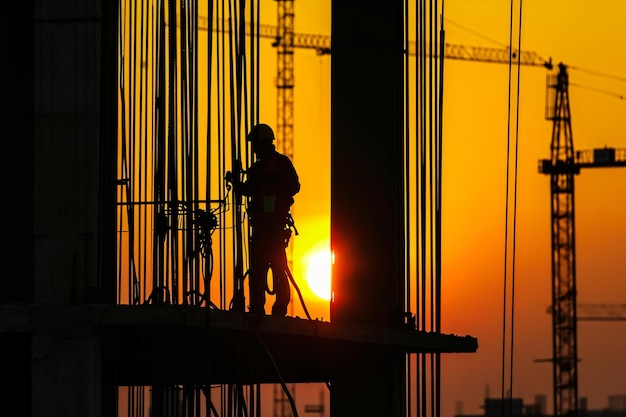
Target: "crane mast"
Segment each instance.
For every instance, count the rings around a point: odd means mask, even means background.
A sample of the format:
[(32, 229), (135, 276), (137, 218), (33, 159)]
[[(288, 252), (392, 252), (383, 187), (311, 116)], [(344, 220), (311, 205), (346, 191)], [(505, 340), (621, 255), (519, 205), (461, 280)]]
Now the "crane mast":
[(553, 367), (555, 416), (576, 416), (578, 392), (577, 369), (576, 279), (575, 262), (574, 180), (574, 174), (579, 173), (579, 168), (575, 165), (568, 88), (568, 76), (565, 65), (559, 63), (559, 71), (556, 77), (552, 77), (548, 86), (549, 90), (554, 92), (554, 105), (552, 113), (548, 111), (547, 118), (553, 122), (551, 145), (551, 157), (549, 166), (551, 199), (551, 236), (552, 286), (553, 310), (552, 314), (553, 338)]
[(554, 404), (554, 416), (578, 416), (577, 327), (577, 305), (575, 239), (574, 175), (579, 174), (581, 168), (600, 167), (626, 167), (626, 150), (617, 150), (613, 148), (594, 149), (593, 152), (574, 152), (569, 101), (567, 67), (560, 62), (558, 74), (549, 77), (548, 86), (548, 100), (553, 99), (554, 106), (547, 111), (546, 118), (553, 122), (550, 160), (540, 160), (539, 172), (550, 176), (551, 210), (552, 313)]
[(277, 95), (277, 121), (276, 126), (277, 142), (277, 147), (281, 153), (293, 158), (293, 127), (294, 121), (293, 117), (294, 85), (294, 7), (293, 0), (276, 0), (277, 4), (277, 41), (274, 43), (277, 51), (277, 77), (276, 81)]

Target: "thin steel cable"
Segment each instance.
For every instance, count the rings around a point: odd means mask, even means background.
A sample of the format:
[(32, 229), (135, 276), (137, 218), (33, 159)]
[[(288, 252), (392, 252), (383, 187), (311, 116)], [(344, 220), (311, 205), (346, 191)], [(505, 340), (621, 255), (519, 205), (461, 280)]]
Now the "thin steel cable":
[[(444, 60), (445, 40), (444, 17), (445, 7), (444, 0), (442, 0), (441, 7), (439, 37), (439, 52), (438, 56), (439, 68), (439, 72), (438, 85), (439, 89), (437, 113), (438, 117), (437, 132), (436, 131), (437, 143), (436, 176), (436, 225), (437, 247), (436, 268), (437, 269), (435, 299), (436, 304), (435, 317), (435, 326), (434, 330), (437, 334), (441, 332), (442, 314), (441, 309), (442, 287), (442, 215), (443, 167), (443, 113)], [(437, 408), (435, 416), (440, 417), (441, 413), (441, 353), (433, 353), (435, 364), (434, 368), (435, 379), (434, 390), (436, 393), (434, 404)], [(435, 1), (436, 11), (440, 10)]]
[[(429, 232), (429, 263), (430, 267), (429, 280), (429, 331), (434, 331), (436, 322), (437, 296), (436, 291), (439, 274), (436, 261), (440, 247), (436, 228), (438, 211), (436, 207), (437, 179), (438, 175), (436, 162), (438, 151), (437, 145), (438, 141), (437, 135), (438, 131), (438, 61), (431, 53), (429, 60), (430, 65), (429, 74), (429, 101), (428, 105), (429, 113), (429, 155), (428, 159), (429, 171), (429, 219), (428, 224)], [(429, 363), (430, 411), (431, 416), (436, 417), (438, 413), (437, 400), (437, 387), (436, 358), (434, 354), (428, 354)], [(429, 26), (430, 30), (429, 37), (430, 41), (429, 52), (438, 50), (438, 35), (437, 1), (435, 0), (429, 11)]]
[[(282, 387), (284, 392), (288, 399), (291, 406), (291, 410), (294, 417), (298, 417), (297, 409), (295, 401), (288, 388), (281, 373), (280, 374), (280, 369), (275, 361), (273, 356), (268, 348), (264, 342), (260, 334), (258, 334), (258, 339), (261, 345), (266, 353), (274, 368), (276, 372), (280, 382), (281, 387)], [(259, 399), (259, 406), (260, 404), (260, 397)]]
[[(509, 265), (509, 221), (510, 191), (511, 141), (511, 100), (512, 78), (512, 59), (510, 55), (509, 61), (507, 127), (506, 185), (505, 202), (504, 267), (503, 288), (503, 306), (502, 343), (501, 400), (505, 399), (505, 383), (507, 323), (507, 308), (508, 292), (507, 288)], [(518, 131), (519, 131), (520, 69), (519, 56), (517, 56), (517, 92), (515, 106), (516, 113), (515, 138), (513, 184), (513, 200), (512, 233), (513, 246), (511, 255), (511, 318), (511, 331), (509, 358), (509, 398), (512, 394), (513, 384), (514, 323), (515, 270), (516, 215), (517, 197), (518, 155), (519, 142)], [(510, 2), (509, 47), (513, 45), (513, 0)], [(518, 49), (521, 45), (522, 0), (520, 0), (519, 6)], [(512, 401), (509, 401), (509, 413), (512, 413)], [(505, 400), (502, 405), (504, 412)]]
[[(426, 1), (423, 0), (420, 4), (417, 22), (418, 31), (417, 38), (421, 46), (419, 54), (419, 61), (416, 67), (418, 79), (418, 102), (419, 106), (418, 119), (419, 157), (418, 184), (419, 206), (418, 219), (419, 223), (418, 234), (418, 258), (420, 266), (419, 281), (420, 285), (416, 286), (417, 293), (416, 298), (419, 307), (420, 321), (420, 330), (426, 330), (425, 321), (426, 317), (425, 304), (426, 250), (426, 225), (425, 221), (426, 203), (426, 162), (425, 158), (426, 150), (426, 126), (425, 122), (426, 116), (425, 96), (426, 84), (426, 40), (425, 31)], [(426, 401), (427, 388), (426, 381), (426, 359), (424, 354), (418, 355), (419, 361), (417, 390), (418, 406), (420, 410), (420, 415), (427, 416)]]
[[(205, 163), (207, 179), (205, 185), (205, 194), (209, 199), (212, 195), (212, 177), (211, 164), (212, 158), (211, 135), (213, 125), (211, 117), (213, 100), (212, 97), (213, 86), (212, 82), (213, 76), (207, 76), (207, 83), (206, 98), (207, 96), (205, 120), (207, 121), (205, 144), (204, 144), (206, 151)], [(207, 35), (207, 51), (206, 73), (213, 74), (212, 62), (213, 64), (213, 42), (214, 36)], [(212, 0), (207, 2), (208, 34), (216, 33), (213, 29), (214, 20), (213, 16), (214, 10)], [(207, 303), (206, 307), (210, 306), (212, 302), (211, 284), (212, 272), (209, 276), (205, 275), (205, 299)], [(224, 264), (223, 260), (225, 255), (223, 233), (218, 234), (219, 257), (218, 261), (220, 265)], [(219, 180), (218, 185), (218, 201), (225, 201), (225, 183)], [(223, 210), (218, 211), (218, 225), (223, 225), (226, 217), (222, 215)], [(224, 172), (219, 170), (221, 163), (221, 158), (217, 157), (218, 172)], [(207, 308), (207, 314), (211, 309)], [(218, 148), (220, 143), (218, 138)]]
[[(223, 88), (225, 80), (225, 69), (226, 33), (224, 29), (224, 11), (226, 8), (224, 0), (222, 0), (216, 13), (216, 20), (218, 28), (217, 35), (218, 39), (216, 42), (217, 49), (216, 57), (217, 61), (216, 66), (216, 76), (217, 80), (216, 93), (216, 101), (217, 105), (216, 114), (216, 133), (219, 141), (223, 141), (224, 148), (226, 144), (223, 140), (224, 135), (225, 115), (223, 111), (225, 107), (225, 93)], [(219, 285), (220, 299), (220, 308), (227, 308), (227, 295), (226, 291), (228, 278), (226, 268), (222, 268), (222, 272)], [(219, 156), (221, 163), (221, 168), (225, 167), (226, 156), (225, 152)], [(226, 244), (224, 240), (224, 246), (221, 252), (223, 256), (223, 265), (226, 265), (225, 246)]]
[[(615, 80), (623, 82), (626, 82), (626, 77), (620, 75), (616, 75), (608, 73), (574, 66), (569, 65), (566, 67), (570, 70), (575, 70), (602, 78), (606, 78)], [(569, 85), (572, 86), (571, 82)]]
[[(518, 55), (517, 72), (516, 112), (515, 122), (515, 170), (514, 177), (513, 220), (512, 230), (513, 230), (511, 270), (511, 316), (510, 320), (511, 324), (510, 357), (510, 392), (513, 393), (514, 359), (515, 313), (515, 307), (516, 255), (517, 205), (517, 197), (519, 150), (519, 119), (520, 101), (521, 69), (520, 58)], [(523, 0), (520, 0), (519, 7), (518, 50), (521, 50), (523, 5)], [(512, 414), (512, 401), (509, 410)]]
[[(405, 262), (404, 269), (404, 275), (405, 279), (404, 288), (404, 310), (406, 317), (407, 324), (411, 324), (411, 245), (410, 236), (411, 224), (410, 189), (411, 185), (410, 180), (410, 164), (411, 160), (410, 131), (410, 124), (409, 122), (411, 113), (410, 88), (410, 76), (409, 55), (408, 51), (410, 35), (409, 32), (409, 1), (405, 0), (403, 3), (404, 25), (403, 42), (404, 56), (404, 117), (405, 121), (404, 128), (404, 153), (403, 157), (404, 169), (404, 237), (405, 247), (404, 258)], [(405, 356), (405, 375), (406, 393), (412, 393), (412, 387), (411, 354), (406, 353)], [(411, 410), (411, 401), (412, 395), (406, 395), (406, 410)]]
[(182, 173), (180, 194), (182, 203), (180, 216), (182, 217), (181, 240), (181, 254), (182, 258), (180, 290), (181, 304), (186, 304), (190, 301), (195, 304), (193, 292), (195, 288), (194, 282), (197, 278), (193, 273), (194, 262), (197, 258), (193, 256), (194, 252), (193, 214), (197, 206), (197, 196), (193, 189), (197, 175), (193, 159), (195, 151), (193, 131), (193, 103), (191, 99), (194, 90), (193, 79), (193, 58), (190, 52), (192, 48), (189, 28), (192, 24), (188, 2), (183, 1), (179, 4), (181, 8), (180, 17), (180, 36), (179, 40), (181, 51), (180, 100), (181, 112), (180, 143), (181, 151), (180, 160)]
[[(148, 177), (143, 175), (145, 169), (144, 165), (148, 160), (148, 148), (146, 140), (140, 140), (138, 154), (140, 155), (138, 165), (137, 197), (139, 201), (147, 201), (148, 183), (147, 185)], [(141, 71), (140, 88), (140, 126), (141, 130), (140, 137), (147, 138), (149, 130), (149, 111), (150, 99), (147, 82), (145, 82), (144, 71)], [(144, 247), (147, 240), (149, 228), (144, 226), (148, 218), (148, 209), (147, 205), (141, 205), (137, 210), (138, 223), (137, 226), (138, 244), (140, 248)], [(148, 35), (150, 21), (148, 19), (149, 15), (142, 0), (141, 5), (142, 16), (141, 21), (142, 27), (140, 31), (142, 39), (140, 42), (141, 48), (140, 56), (142, 57), (149, 52)], [(143, 277), (147, 275), (147, 255), (146, 250), (140, 249), (139, 254), (140, 259), (138, 261), (139, 275)], [(130, 302), (134, 304), (138, 303), (142, 296), (140, 292), (142, 287), (141, 283), (137, 281), (138, 288), (133, 288), (134, 296), (131, 294)], [(135, 245), (129, 244), (130, 248)], [(146, 27), (143, 26), (146, 21)]]
[[(128, 58), (129, 66), (128, 89), (131, 92), (130, 97), (135, 97), (137, 93), (137, 86), (136, 79), (137, 75), (136, 64), (137, 59), (136, 50), (136, 34), (137, 6), (135, 3), (134, 7), (129, 7), (129, 37), (133, 39), (129, 49)], [(136, 113), (136, 107), (134, 102), (130, 101), (128, 111), (128, 124), (129, 128), (127, 133), (128, 137), (128, 171), (126, 175), (130, 178), (134, 178), (136, 171), (135, 156), (136, 134), (134, 127), (136, 123), (135, 117)], [(129, 204), (127, 208), (129, 235), (129, 244), (132, 245), (135, 241), (135, 220), (133, 206)], [(132, 203), (134, 199), (134, 192), (135, 184), (130, 180), (126, 185), (125, 189), (126, 193), (126, 202)], [(134, 255), (132, 252), (129, 261), (129, 269), (134, 268)]]
[[(241, 77), (238, 65), (239, 44), (237, 42), (238, 28), (236, 19), (230, 26), (228, 36), (228, 51), (230, 58), (228, 65), (229, 76), (231, 80), (228, 97), (230, 121), (229, 125), (230, 131), (231, 165), (237, 176), (239, 176), (237, 167), (239, 143), (236, 139), (237, 135), (237, 128), (239, 120), (238, 107), (239, 100), (238, 87), (240, 87)], [(233, 224), (235, 227), (235, 232), (233, 242), (233, 253), (235, 254), (233, 280), (233, 296), (230, 308), (245, 311), (243, 280), (243, 258), (241, 255), (241, 235), (239, 231), (241, 226), (239, 211), (239, 201), (235, 199), (236, 201), (233, 207)], [(229, 13), (231, 17), (231, 21), (237, 17), (235, 6), (233, 2), (229, 0)]]
[[(411, 252), (410, 231), (411, 227), (410, 218), (410, 145), (410, 125), (407, 121), (404, 126), (404, 159), (403, 163), (404, 167), (404, 210), (405, 228), (404, 232), (405, 250), (405, 263), (404, 267), (405, 283), (405, 291), (404, 310), (407, 314), (411, 312), (411, 278), (410, 269), (411, 263), (410, 258)], [(409, 34), (409, 9), (408, 0), (404, 0), (403, 5), (405, 18), (404, 23), (403, 45), (404, 53), (404, 117), (406, 121), (410, 120), (411, 109), (410, 94), (410, 72), (408, 48), (410, 35)]]
[[(427, 1), (423, 1), (420, 5), (417, 22), (418, 31), (417, 38), (421, 47), (418, 64), (416, 68), (418, 81), (418, 104), (419, 108), (417, 133), (419, 140), (419, 150), (418, 191), (419, 208), (418, 217), (419, 224), (418, 233), (418, 257), (420, 268), (419, 283), (416, 287), (417, 295), (418, 311), (421, 316), (420, 329), (426, 332), (427, 328), (428, 309), (427, 292), (430, 273), (429, 255), (432, 248), (429, 243), (431, 234), (429, 223), (431, 206), (428, 200), (431, 168), (428, 157), (430, 153), (429, 137), (431, 132), (429, 124), (430, 116), (428, 105), (431, 91), (430, 86), (432, 79), (430, 78), (428, 52), (432, 46), (432, 40), (430, 36), (427, 23), (431, 14)], [(428, 363), (426, 354), (418, 354), (419, 361), (416, 384), (418, 402), (417, 407), (421, 410), (420, 415), (428, 415), (429, 394)]]
[[(178, 113), (181, 109), (178, 100), (180, 90), (178, 85), (180, 74), (178, 67), (179, 48), (178, 47), (176, 25), (170, 24), (168, 32), (169, 52), (167, 56), (168, 60), (169, 81), (168, 86), (169, 105), (167, 115), (168, 119), (167, 146), (167, 163), (166, 178), (167, 188), (166, 203), (169, 209), (169, 239), (167, 239), (167, 249), (164, 253), (166, 268), (162, 285), (169, 290), (172, 304), (178, 304), (179, 280), (178, 260), (179, 256), (178, 224), (179, 196), (179, 174), (181, 170), (179, 163), (178, 137), (178, 131), (180, 127)], [(168, 22), (178, 22), (178, 13), (176, 0), (168, 0)]]
[[(121, 119), (121, 146), (120, 165), (123, 170), (126, 163), (125, 144), (126, 146), (125, 121), (125, 109), (126, 103), (124, 91), (125, 91), (124, 74), (124, 55), (125, 23), (122, 12), (118, 13), (118, 24), (121, 34), (118, 42), (120, 66), (123, 69), (119, 71), (118, 78), (120, 95)], [(122, 219), (124, 208), (120, 205), (117, 211), (117, 227), (118, 235), (117, 239), (118, 243), (117, 254), (119, 260), (122, 256), (122, 246), (119, 242), (123, 228)], [(117, 287), (117, 292), (116, 297), (118, 302), (121, 302), (122, 278), (122, 265), (118, 265), (116, 273)], [(122, 193), (119, 191), (118, 196)]]

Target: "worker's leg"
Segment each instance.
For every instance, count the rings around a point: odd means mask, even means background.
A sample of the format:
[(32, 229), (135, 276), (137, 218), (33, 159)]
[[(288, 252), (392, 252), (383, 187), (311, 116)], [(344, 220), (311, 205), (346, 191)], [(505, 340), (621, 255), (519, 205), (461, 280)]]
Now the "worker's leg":
[(250, 300), (249, 311), (256, 314), (265, 315), (265, 295), (267, 279), (268, 263), (266, 253), (266, 249), (262, 241), (252, 239), (250, 243), (249, 285), (249, 294)]
[(274, 286), (274, 290), (276, 297), (275, 301), (272, 307), (272, 315), (283, 316), (287, 315), (287, 308), (290, 301), (290, 289), (288, 273), (288, 266), (286, 254), (284, 248), (282, 246), (276, 250), (272, 259), (272, 270)]

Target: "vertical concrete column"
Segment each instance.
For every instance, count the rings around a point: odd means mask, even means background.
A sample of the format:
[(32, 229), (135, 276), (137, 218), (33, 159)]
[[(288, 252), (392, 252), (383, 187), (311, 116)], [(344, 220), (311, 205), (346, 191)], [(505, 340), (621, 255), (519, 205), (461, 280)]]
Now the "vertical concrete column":
[[(332, 1), (331, 122), (331, 248), (334, 254), (331, 312), (331, 321), (396, 328), (402, 326), (404, 277), (403, 150), (403, 2), (399, 0), (385, 1), (362, 0), (358, 1)], [(403, 416), (404, 353), (373, 347), (343, 353), (341, 369), (337, 369), (331, 384), (331, 416)]]
[(73, 307), (37, 306), (32, 309), (31, 315), (33, 330), (31, 339), (32, 387), (32, 416), (65, 417), (103, 417), (102, 394), (103, 390), (102, 379), (102, 367), (100, 343), (92, 325), (88, 307)]
[[(114, 159), (110, 159), (106, 169), (107, 178), (103, 178), (102, 149), (115, 149), (116, 131), (116, 87), (112, 80), (116, 78), (116, 3), (97, 0), (34, 1), (34, 11), (26, 18), (31, 22), (33, 59), (32, 98), (33, 223), (32, 270), (33, 305), (29, 317), (31, 325), (30, 356), (32, 416), (94, 416), (111, 415), (113, 405), (103, 404), (103, 391), (108, 393), (107, 400), (111, 400), (112, 385), (103, 381), (99, 338), (83, 315), (82, 308), (99, 295), (92, 290), (102, 288), (100, 269), (102, 210), (114, 211), (113, 200), (103, 201), (103, 186), (113, 190)], [(102, 128), (103, 117), (112, 127)], [(114, 292), (108, 291), (114, 295), (106, 301), (115, 303)], [(115, 236), (108, 219), (109, 234)]]
[(334, 254), (331, 317), (333, 321), (373, 324), (393, 327), (401, 324), (404, 253), (403, 176), (403, 34), (402, 1), (380, 2), (368, 0), (356, 2), (333, 2), (332, 14), (331, 111), (331, 243)]
[(84, 302), (86, 288), (94, 286), (97, 279), (99, 195), (99, 153), (101, 62), (101, 6), (99, 1), (64, 0), (37, 3), (33, 24), (34, 40), (34, 74), (33, 225), (34, 240), (33, 245), (34, 301), (39, 303)]

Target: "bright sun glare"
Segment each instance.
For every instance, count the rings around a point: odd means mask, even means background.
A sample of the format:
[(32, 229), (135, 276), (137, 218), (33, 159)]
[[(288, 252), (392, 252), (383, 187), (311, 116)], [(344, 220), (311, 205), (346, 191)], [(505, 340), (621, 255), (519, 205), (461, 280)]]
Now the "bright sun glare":
[(325, 300), (330, 300), (331, 292), (331, 255), (328, 249), (322, 249), (317, 251), (310, 256), (306, 276), (307, 282), (310, 288), (315, 295)]

